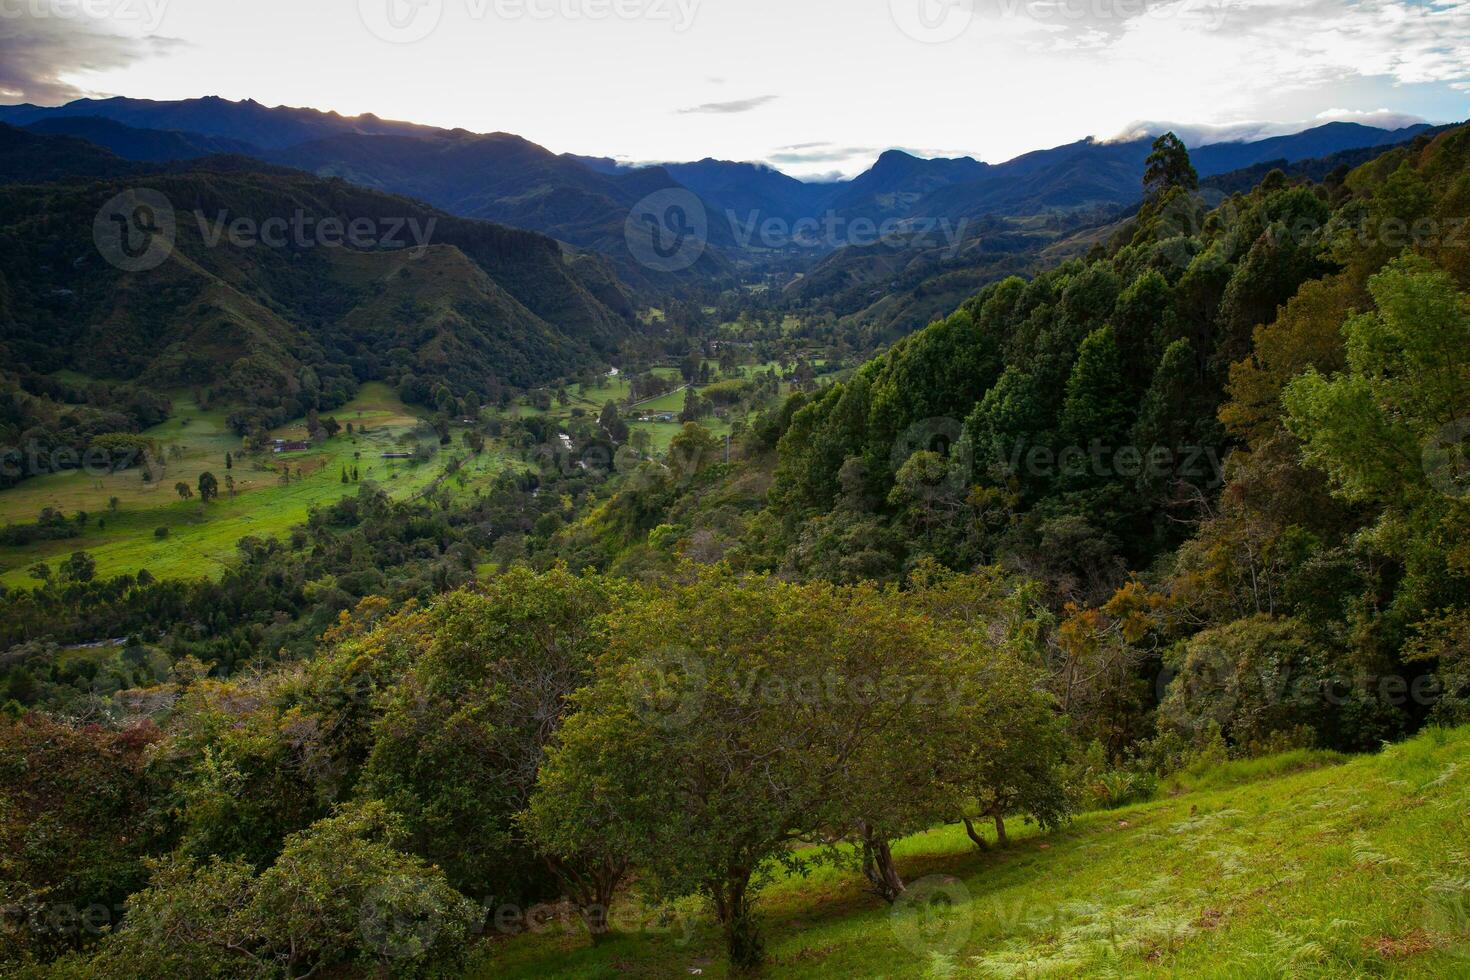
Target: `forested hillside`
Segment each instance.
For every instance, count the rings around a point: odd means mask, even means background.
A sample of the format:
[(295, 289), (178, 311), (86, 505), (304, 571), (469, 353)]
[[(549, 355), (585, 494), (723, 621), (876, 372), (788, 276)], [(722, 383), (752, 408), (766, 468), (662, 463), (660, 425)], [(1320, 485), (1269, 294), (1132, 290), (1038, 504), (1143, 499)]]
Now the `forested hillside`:
[[(6, 781), (0, 787), (0, 889), (24, 926), (3, 935), (6, 969), (39, 976), (298, 975), (327, 971), (619, 973), (622, 946), (680, 969), (801, 971), (887, 961), (895, 973), (952, 972), (957, 949), (976, 967), (1196, 971), (1216, 961), (1429, 976), (1465, 951), (1464, 886), (1445, 857), (1465, 828), (1458, 762), (1470, 705), (1465, 419), (1470, 399), (1470, 128), (1434, 133), (1323, 182), (1273, 171), (1249, 191), (1207, 204), (1187, 150), (1171, 136), (1152, 145), (1138, 212), (1080, 258), (985, 286), (949, 315), (833, 380), (802, 353), (791, 372), (739, 363), (803, 325), (742, 316), (692, 346), (677, 365), (639, 370), (599, 412), (543, 390), (508, 412), (446, 392), (445, 408), (466, 409), (465, 452), (520, 456), (481, 486), (463, 480), (399, 501), (371, 485), (318, 510), (283, 542), (249, 536), (219, 581), (159, 581), (146, 572), (98, 578), (82, 553), (3, 595)], [(474, 356), (474, 347), (389, 347), (408, 303), (448, 300), (439, 324), (493, 300), (531, 330), (569, 267), (537, 237), (445, 220), (451, 236), (419, 258), (370, 250), (262, 258), (183, 245), (171, 289), (199, 281), (251, 309), (250, 358), (272, 350), (295, 371), (336, 350), (349, 386), (368, 357), (450, 378)], [(982, 889), (975, 861), (1033, 895), (1041, 867), (1054, 924), (1039, 938), (1015, 927), (939, 949), (828, 935), (931, 908), (932, 873), (961, 873)], [(311, 178), (195, 174), (158, 178), (174, 200), (231, 207), (284, 194), (341, 215), (379, 196)], [(6, 276), (5, 304), (68, 330), (52, 281), (116, 318), (145, 308), (122, 286), (108, 305), (58, 262), (73, 240), (27, 258), (50, 279)], [(11, 398), (94, 399), (122, 416), (169, 413), (131, 384), (51, 379)], [(126, 348), (143, 380), (171, 353), (134, 319)], [(91, 365), (86, 331), (61, 351), (16, 330), (25, 357)], [(1111, 913), (1080, 912), (1061, 897), (1089, 867)], [(688, 921), (704, 958), (687, 963), (648, 935)], [(1363, 783), (1326, 788), (1341, 757), (1418, 734), (1415, 742), (1340, 770)], [(573, 362), (611, 334), (592, 316), (582, 332), (558, 331)], [(1333, 908), (1343, 890), (1391, 896), (1383, 916)], [(103, 186), (48, 186), (56, 202), (97, 203)], [(629, 426), (679, 414), (665, 449)], [(57, 910), (98, 909), (91, 927), (57, 927)], [(548, 952), (531, 911), (567, 924)], [(46, 222), (3, 193), (19, 227)], [(535, 274), (501, 286), (502, 261)], [(147, 323), (174, 324), (160, 299)]]
[[(0, 343), (10, 411), (4, 421), (8, 445), (85, 450), (94, 437), (118, 431), (135, 433), (159, 420), (90, 420), (88, 414), (134, 395), (89, 396), (93, 381), (154, 393), (191, 389), (203, 402), (230, 405), (239, 434), (259, 433), (312, 410), (328, 411), (345, 403), (363, 381), (385, 380), (420, 404), (442, 393), (482, 403), (577, 372), (610, 356), (632, 332), (632, 303), (600, 259), (567, 255), (552, 239), (491, 224), (455, 218), (414, 202), (300, 174), (230, 166), (230, 158), (212, 158), (203, 167), (156, 174), (139, 181), (11, 186), (0, 190)], [(158, 227), (138, 241), (139, 255), (105, 255), (94, 242), (109, 207), (127, 222), (140, 202), (157, 208)], [(34, 377), (60, 371), (84, 375), (87, 383)], [(77, 141), (56, 137), (26, 137), (70, 149)]]

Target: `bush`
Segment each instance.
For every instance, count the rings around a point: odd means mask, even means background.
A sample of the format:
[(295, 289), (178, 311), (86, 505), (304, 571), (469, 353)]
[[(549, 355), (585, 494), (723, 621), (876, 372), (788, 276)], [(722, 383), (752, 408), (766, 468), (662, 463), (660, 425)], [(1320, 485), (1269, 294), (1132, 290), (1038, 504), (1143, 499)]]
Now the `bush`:
[(201, 866), (179, 856), (157, 862), (149, 888), (131, 898), (129, 915), (117, 932), (105, 939), (91, 960), (74, 957), (60, 965), (56, 975), (96, 978), (151, 976), (226, 977), (302, 976), (338, 964), (351, 964), (364, 973), (381, 971), (398, 976), (422, 975), (432, 969), (454, 967), (482, 911), (450, 887), (438, 870), (396, 849), (403, 836), (398, 819), (379, 802), (340, 807), (334, 815), (291, 837), (274, 865), (257, 876), (245, 862), (214, 859)]
[[(1371, 699), (1371, 695), (1344, 685), (1331, 668), (1332, 658), (1302, 621), (1261, 615), (1197, 634), (1170, 658), (1177, 673), (1159, 708), (1160, 730), (1173, 730), (1196, 742), (1217, 728), (1228, 745), (1242, 753), (1302, 746), (1301, 728), (1305, 726), (1324, 747), (1355, 748), (1388, 736), (1394, 720), (1383, 716), (1393, 709)], [(1291, 733), (1285, 743), (1281, 733)]]
[(168, 538), (171, 530), (165, 526), (161, 526), (155, 529), (154, 534), (155, 538), (160, 540)]

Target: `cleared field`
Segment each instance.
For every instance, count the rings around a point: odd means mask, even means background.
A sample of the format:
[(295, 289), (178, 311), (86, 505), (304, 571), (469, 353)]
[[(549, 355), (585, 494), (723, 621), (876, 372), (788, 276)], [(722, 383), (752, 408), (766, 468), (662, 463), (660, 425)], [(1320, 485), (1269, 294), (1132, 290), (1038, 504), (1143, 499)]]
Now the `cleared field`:
[[(178, 399), (175, 416), (146, 433), (164, 448), (166, 472), (162, 479), (145, 484), (138, 469), (101, 476), (75, 472), (34, 479), (0, 494), (0, 521), (29, 524), (47, 506), (71, 516), (84, 510), (90, 517), (81, 536), (22, 548), (0, 548), (0, 585), (21, 586), (34, 582), (27, 570), (38, 561), (51, 563), (75, 551), (88, 551), (97, 561), (99, 576), (146, 570), (158, 577), (204, 577), (217, 575), (242, 536), (278, 536), (305, 520), (310, 510), (359, 491), (349, 474), (356, 469), (362, 483), (375, 483), (397, 498), (426, 489), (440, 475), (452, 454), (467, 455), (458, 445), (422, 462), (381, 460), (381, 453), (407, 451), (417, 443), (438, 443), (432, 434), (420, 430), (421, 420), (383, 384), (368, 384), (353, 402), (329, 414), (358, 431), (352, 437), (344, 433), (304, 452), (240, 457), (241, 441), (225, 425), (226, 410), (201, 411), (190, 400)], [(220, 497), (205, 508), (197, 499), (181, 500), (174, 487), (181, 482), (194, 487), (205, 470), (214, 474), (220, 483)], [(500, 456), (488, 452), (465, 463), (465, 481), (480, 481), (506, 465)], [(306, 440), (305, 419), (278, 429), (272, 436), (288, 440)], [(236, 483), (233, 499), (224, 487), (227, 473)], [(225, 453), (233, 454), (233, 468), (226, 470)], [(291, 471), (289, 483), (281, 476), (284, 467)]]

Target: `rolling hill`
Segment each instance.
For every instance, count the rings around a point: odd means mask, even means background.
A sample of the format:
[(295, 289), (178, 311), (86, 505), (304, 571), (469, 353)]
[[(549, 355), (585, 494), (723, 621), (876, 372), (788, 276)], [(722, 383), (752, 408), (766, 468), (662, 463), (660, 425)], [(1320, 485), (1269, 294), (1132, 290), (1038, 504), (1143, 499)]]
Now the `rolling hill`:
[[(220, 167), (148, 175), (129, 180), (0, 188), (0, 343), (6, 361), (39, 373), (67, 369), (100, 379), (135, 380), (154, 388), (211, 385), (219, 395), (262, 407), (279, 405), (308, 389), (423, 373), (459, 392), (491, 393), (499, 384), (520, 387), (546, 382), (607, 356), (631, 330), (632, 305), (597, 259), (569, 254), (549, 237), (451, 216), (416, 202), (298, 173), (252, 171), (230, 158), (215, 158)], [(136, 186), (162, 195), (171, 206), (176, 229), (172, 253), (155, 268), (126, 272), (106, 262), (94, 239), (94, 223), (110, 198)], [(350, 245), (330, 244), (332, 225), (368, 232)], [(236, 237), (240, 229), (261, 228), (261, 235)]]

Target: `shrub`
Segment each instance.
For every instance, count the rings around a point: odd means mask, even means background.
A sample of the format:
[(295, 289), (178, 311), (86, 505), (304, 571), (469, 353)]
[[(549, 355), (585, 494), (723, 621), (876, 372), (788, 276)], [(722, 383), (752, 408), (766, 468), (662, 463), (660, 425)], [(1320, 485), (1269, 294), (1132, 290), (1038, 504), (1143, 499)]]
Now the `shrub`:
[(56, 971), (59, 976), (95, 977), (186, 976), (195, 978), (301, 976), (338, 964), (351, 964), (362, 971), (408, 976), (454, 966), (482, 912), (448, 885), (438, 870), (396, 848), (404, 837), (398, 819), (379, 802), (342, 806), (332, 816), (289, 838), (276, 864), (257, 876), (245, 862), (218, 859), (199, 866), (178, 855), (155, 863), (150, 887), (131, 898), (129, 916), (88, 961), (75, 956)]

